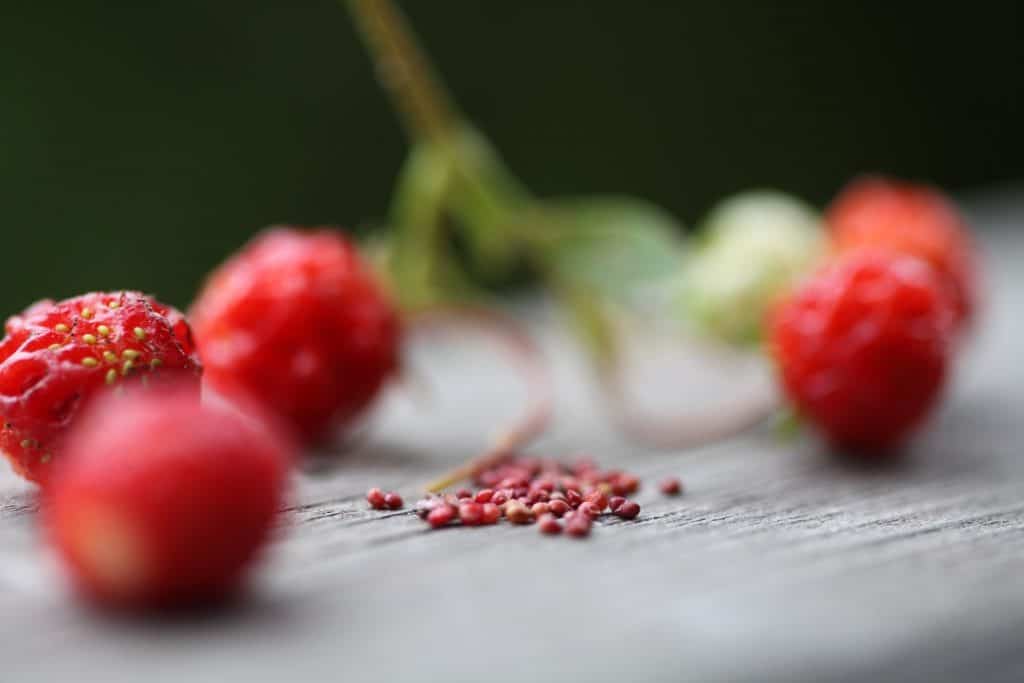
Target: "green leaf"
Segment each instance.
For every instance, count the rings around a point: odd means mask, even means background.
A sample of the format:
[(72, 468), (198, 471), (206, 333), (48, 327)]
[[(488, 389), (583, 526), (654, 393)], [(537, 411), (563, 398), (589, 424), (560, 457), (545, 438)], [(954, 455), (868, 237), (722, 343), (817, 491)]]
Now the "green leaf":
[(433, 224), (443, 209), (452, 180), (453, 170), (449, 158), (442, 149), (429, 143), (417, 143), (412, 146), (400, 173), (391, 208), (391, 219), (393, 224), (401, 226), (421, 226)]
[[(415, 143), (399, 178), (391, 213), (391, 221), (396, 229), (395, 272), (402, 294), (422, 301), (445, 296), (437, 287), (440, 280), (454, 268), (467, 268), (473, 280), (487, 284), (501, 283), (522, 264), (523, 239), (511, 226), (519, 225), (517, 218), (528, 204), (526, 192), (509, 173), (492, 147), (470, 127), (460, 127), (441, 140), (428, 140)], [(460, 256), (454, 255), (456, 244)], [(464, 272), (458, 279), (466, 280)]]
[(595, 197), (551, 201), (546, 203), (534, 228), (537, 244), (541, 247), (546, 264), (554, 271), (558, 279), (576, 288), (585, 288), (608, 300), (628, 300), (638, 287), (658, 282), (677, 273), (683, 264), (682, 227), (670, 214), (649, 202), (626, 197)]
[(378, 257), (378, 263), (384, 262), (393, 293), (403, 308), (409, 310), (453, 302), (479, 299), (484, 294), (462, 270), (452, 249), (447, 227), (448, 218), (447, 205), (453, 192), (455, 172), (451, 156), (446, 148), (430, 142), (421, 142), (413, 146), (400, 175), (391, 209), (392, 230), (388, 233), (386, 243), (376, 245), (374, 252)]
[(520, 264), (522, 257), (522, 238), (512, 227), (518, 224), (516, 218), (530, 203), (528, 193), (506, 166), (495, 149), (482, 135), (466, 124), (451, 134), (450, 140), (444, 147), (452, 163), (452, 182), (447, 198), (446, 209), (468, 247), (468, 257), (475, 275), (486, 281), (501, 281)]
[(430, 144), (420, 142), (412, 147), (400, 174), (391, 209), (390, 219), (393, 229), (389, 246), (389, 268), (393, 289), (403, 307), (410, 308), (431, 303), (444, 296), (440, 290), (439, 273), (442, 267), (444, 244), (443, 223), (445, 202), (451, 182), (451, 166), (446, 156)]

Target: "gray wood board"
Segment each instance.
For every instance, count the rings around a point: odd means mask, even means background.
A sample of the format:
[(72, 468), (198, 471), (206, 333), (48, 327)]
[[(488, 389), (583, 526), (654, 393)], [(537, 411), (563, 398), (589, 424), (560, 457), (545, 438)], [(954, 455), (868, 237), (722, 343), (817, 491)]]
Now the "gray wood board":
[[(474, 344), (434, 345), (415, 359), (431, 390), (426, 406), (410, 401), (408, 393), (391, 393), (359, 446), (320, 471), (296, 476), (291, 509), (247, 600), (221, 613), (166, 621), (110, 619), (80, 609), (68, 598), (52, 559), (39, 544), (31, 489), (5, 473), (0, 486), (0, 681), (279, 681), (283, 679), (374, 681), (621, 681), (1024, 680), (1021, 630), (1024, 625), (1024, 410), (1019, 346), (1024, 288), (1024, 202), (1014, 193), (969, 202), (986, 251), (989, 299), (981, 329), (966, 350), (948, 401), (904, 462), (873, 470), (843, 466), (808, 438), (784, 444), (764, 430), (693, 452), (653, 453), (628, 444), (608, 429), (578, 356), (547, 320), (537, 321), (558, 378), (558, 423), (537, 450), (550, 454), (591, 453), (604, 464), (626, 467), (646, 477), (637, 522), (601, 521), (586, 542), (541, 537), (533, 526), (428, 531), (412, 514), (368, 512), (361, 496), (370, 485), (397, 488), (413, 500), (419, 482), (471, 454), (520, 398), (517, 380)], [(662, 498), (651, 484), (665, 474), (680, 474), (689, 490), (681, 499)], [(695, 389), (680, 382), (666, 400), (695, 401)]]

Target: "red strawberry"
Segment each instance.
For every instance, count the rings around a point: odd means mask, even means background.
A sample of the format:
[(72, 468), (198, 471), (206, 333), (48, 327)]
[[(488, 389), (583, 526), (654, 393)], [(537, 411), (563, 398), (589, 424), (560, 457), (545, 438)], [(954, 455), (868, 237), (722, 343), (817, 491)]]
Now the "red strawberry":
[(95, 402), (68, 436), (66, 451), (44, 493), (42, 510), (48, 535), (80, 591), (100, 603), (133, 608), (179, 606), (218, 600), (239, 587), (243, 574), (266, 540), (277, 511), (281, 508), (283, 489), (292, 454), (291, 446), (272, 430), (229, 409), (202, 407), (193, 391), (171, 391), (126, 397), (111, 394)]
[(60, 302), (42, 301), (6, 322), (7, 335), (0, 343), (0, 447), (18, 473), (35, 482), (45, 482), (52, 460), (60, 457), (62, 438), (86, 400), (104, 387), (121, 385), (126, 379), (139, 378), (144, 382), (190, 377), (198, 394), (201, 368), (192, 343), (190, 330), (181, 313), (137, 292), (90, 293)]
[(371, 402), (398, 364), (399, 326), (395, 312), (352, 246), (337, 232), (325, 229), (307, 232), (278, 227), (261, 234), (213, 273), (192, 309), (192, 318), (210, 384), (223, 393), (241, 392), (250, 395), (287, 420), (307, 443), (326, 437), (334, 428), (348, 426)]
[(903, 442), (935, 406), (947, 373), (953, 327), (951, 306), (933, 269), (920, 259), (881, 252), (862, 251), (850, 254), (827, 267), (805, 283), (776, 311), (770, 340), (784, 388), (797, 409), (839, 446), (868, 451), (887, 449)]
[(866, 178), (851, 183), (833, 202), (826, 215), (836, 248), (841, 252), (868, 247), (919, 257), (932, 265), (945, 280), (952, 296), (957, 325), (961, 325), (970, 319), (976, 306), (976, 255), (965, 221), (950, 201), (937, 190), (924, 186), (878, 178)]

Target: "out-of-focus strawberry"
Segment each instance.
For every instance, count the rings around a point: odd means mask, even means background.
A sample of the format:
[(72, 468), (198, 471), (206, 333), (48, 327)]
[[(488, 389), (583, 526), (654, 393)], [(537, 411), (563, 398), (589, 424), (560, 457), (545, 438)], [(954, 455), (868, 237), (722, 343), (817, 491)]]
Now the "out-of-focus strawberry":
[(301, 438), (309, 443), (329, 436), (333, 430), (349, 426), (372, 402), (382, 385), (397, 370), (400, 332), (397, 314), (352, 245), (334, 230), (305, 231), (276, 227), (258, 236), (211, 275), (190, 314), (209, 383), (224, 394), (242, 393), (252, 397), (289, 422)]
[(949, 368), (953, 333), (953, 310), (935, 270), (921, 259), (884, 252), (861, 251), (847, 255), (807, 280), (775, 313), (770, 342), (783, 387), (798, 411), (838, 446), (869, 453), (881, 453), (906, 441), (936, 405)]
[(942, 277), (951, 297), (958, 327), (963, 327), (974, 315), (977, 303), (977, 256), (964, 219), (949, 199), (936, 189), (922, 185), (876, 177), (868, 177), (853, 182), (842, 191), (827, 210), (826, 217), (835, 247), (840, 252), (868, 248), (915, 256), (929, 262)]
[(246, 570), (264, 543), (279, 508), (293, 449), (288, 441), (270, 427), (271, 420), (253, 420), (227, 408), (202, 407), (192, 391), (176, 389), (165, 392), (106, 396), (93, 403), (67, 437), (67, 449), (44, 492), (42, 511), (49, 537), (65, 564), (78, 590), (104, 605), (132, 608), (175, 607), (220, 600), (238, 588)]

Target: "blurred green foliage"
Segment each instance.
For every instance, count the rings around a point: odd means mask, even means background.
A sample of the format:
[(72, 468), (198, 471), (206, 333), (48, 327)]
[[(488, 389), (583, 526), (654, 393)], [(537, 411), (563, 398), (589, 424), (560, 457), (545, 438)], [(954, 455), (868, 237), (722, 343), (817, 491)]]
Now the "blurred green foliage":
[[(403, 5), (467, 113), (501, 149), (512, 169), (538, 194), (626, 193), (649, 198), (691, 224), (719, 197), (747, 187), (771, 185), (821, 203), (854, 172), (879, 169), (957, 188), (1024, 175), (1024, 95), (1015, 66), (1024, 62), (1018, 4), (982, 2), (946, 10), (936, 3), (699, 1), (549, 0), (405, 0)], [(184, 307), (206, 271), (257, 229), (272, 222), (335, 223), (353, 228), (383, 220), (406, 143), (337, 0), (151, 0), (141, 3), (8, 0), (0, 10), (0, 193), (4, 258), (0, 271), (0, 314), (14, 312), (35, 299), (101, 288), (139, 287)]]

